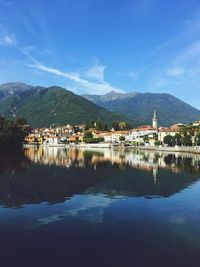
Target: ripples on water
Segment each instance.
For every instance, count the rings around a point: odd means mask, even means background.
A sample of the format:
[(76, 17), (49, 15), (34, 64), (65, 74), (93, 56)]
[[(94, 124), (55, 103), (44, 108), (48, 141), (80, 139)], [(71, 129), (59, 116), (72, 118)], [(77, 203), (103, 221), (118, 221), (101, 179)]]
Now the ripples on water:
[(55, 148), (27, 148), (22, 155), (0, 155), (0, 162), (0, 258), (3, 266), (107, 266), (111, 267), (152, 266), (200, 266), (200, 185), (199, 178), (200, 156), (187, 154), (170, 154), (162, 153), (101, 149), (84, 150)]

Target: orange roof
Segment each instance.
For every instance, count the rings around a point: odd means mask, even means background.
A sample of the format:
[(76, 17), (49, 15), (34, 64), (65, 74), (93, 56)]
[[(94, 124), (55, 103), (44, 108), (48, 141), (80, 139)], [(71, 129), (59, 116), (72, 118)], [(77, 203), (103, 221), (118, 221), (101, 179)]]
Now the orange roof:
[(145, 126), (140, 126), (135, 129), (132, 130), (138, 131), (143, 130), (143, 131), (146, 130), (155, 130), (155, 128), (154, 128), (150, 125), (143, 125)]
[(101, 135), (108, 136), (110, 136), (114, 133), (108, 132)]
[(152, 128), (152, 126), (150, 125), (143, 125), (141, 126), (136, 127), (138, 128)]
[(113, 134), (127, 134), (128, 131), (115, 131), (113, 132), (111, 133)]
[(159, 132), (178, 132), (178, 128), (161, 128), (160, 127)]

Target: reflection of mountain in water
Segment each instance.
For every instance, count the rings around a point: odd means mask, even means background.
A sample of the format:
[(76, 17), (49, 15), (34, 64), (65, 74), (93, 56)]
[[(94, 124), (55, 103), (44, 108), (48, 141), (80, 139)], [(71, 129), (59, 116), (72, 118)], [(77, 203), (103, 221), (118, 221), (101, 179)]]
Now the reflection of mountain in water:
[[(194, 175), (189, 175), (183, 170), (186, 170), (194, 173), (198, 168), (199, 164), (198, 158), (190, 157), (186, 155), (172, 155), (131, 151), (109, 150), (90, 150), (90, 151), (71, 149), (70, 150), (51, 148), (41, 149), (31, 149), (25, 149), (26, 160), (22, 159), (17, 163), (24, 168), (13, 171), (12, 165), (4, 171), (1, 168), (0, 181), (0, 204), (8, 206), (17, 206), (29, 203), (49, 202), (50, 203), (61, 202), (76, 194), (89, 193), (103, 193), (110, 197), (123, 196), (167, 197), (185, 188), (197, 179)], [(23, 163), (28, 160), (33, 162), (29, 165)]]
[(153, 179), (151, 173), (144, 172), (136, 169), (133, 170), (129, 168), (123, 173), (121, 175), (120, 173), (113, 176), (111, 172), (110, 178), (105, 180), (101, 183), (96, 185), (88, 191), (94, 193), (102, 193), (111, 196), (132, 196), (141, 197), (143, 196), (151, 198), (154, 197), (167, 197), (176, 193), (180, 191), (188, 186), (197, 179), (193, 177), (188, 177), (188, 174), (184, 173), (180, 174), (174, 173), (170, 173), (169, 171), (163, 170), (159, 171), (159, 175)]

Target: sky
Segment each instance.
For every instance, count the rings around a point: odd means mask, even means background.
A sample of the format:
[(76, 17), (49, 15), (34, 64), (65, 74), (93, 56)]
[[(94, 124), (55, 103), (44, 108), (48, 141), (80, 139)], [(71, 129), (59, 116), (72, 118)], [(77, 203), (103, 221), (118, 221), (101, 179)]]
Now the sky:
[(111, 91), (126, 92), (136, 92), (169, 93), (200, 109), (200, 0), (79, 0), (0, 0), (0, 84), (8, 82), (22, 82), (33, 85), (48, 86), (56, 85), (61, 86), (78, 94), (103, 94)]

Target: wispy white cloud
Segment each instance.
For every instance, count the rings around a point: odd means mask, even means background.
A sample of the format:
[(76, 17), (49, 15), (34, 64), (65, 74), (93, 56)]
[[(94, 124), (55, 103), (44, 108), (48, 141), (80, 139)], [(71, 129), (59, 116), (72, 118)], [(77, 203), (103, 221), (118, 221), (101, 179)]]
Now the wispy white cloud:
[(29, 46), (24, 46), (24, 47), (20, 49), (24, 50), (22, 51), (25, 52), (29, 53), (36, 50), (36, 47), (32, 45), (27, 45)]
[[(168, 64), (168, 66), (164, 66), (165, 69), (169, 66), (169, 68), (167, 72), (168, 75), (174, 77), (180, 77), (180, 76), (184, 79), (188, 76), (194, 75), (198, 74), (196, 73), (197, 69), (200, 71), (200, 40), (195, 40), (188, 45), (186, 46), (182, 49), (175, 55), (173, 60)], [(199, 74), (198, 77), (195, 77), (199, 79)], [(177, 66), (181, 66), (182, 67), (177, 67)]]
[(173, 77), (179, 77), (185, 74), (185, 70), (183, 68), (179, 67), (174, 67), (167, 70), (167, 75)]
[[(113, 86), (109, 83), (104, 80), (104, 72), (105, 66), (98, 66), (91, 68), (90, 68), (86, 71), (84, 71), (84, 74), (80, 72), (65, 72), (60, 70), (56, 68), (46, 66), (32, 58), (33, 64), (28, 64), (28, 66), (48, 73), (62, 77), (63, 77), (73, 82), (78, 86), (84, 88), (84, 92), (81, 93), (90, 93), (103, 94), (107, 93), (111, 91), (121, 92), (125, 92), (121, 89)], [(96, 80), (97, 81), (92, 81), (88, 79), (85, 78), (95, 78)]]
[[(199, 95), (200, 73), (200, 40), (195, 40), (186, 45), (177, 51), (176, 54), (173, 54), (173, 59), (163, 65), (153, 69), (148, 74), (148, 89), (159, 92), (164, 92), (168, 91), (168, 92), (176, 95), (177, 96), (198, 107), (198, 102), (195, 103), (194, 95)], [(188, 89), (192, 93), (188, 95)]]
[(0, 45), (7, 46), (14, 46), (16, 43), (16, 39), (14, 35), (12, 34), (6, 34), (8, 35), (1, 36), (0, 39)]
[(4, 26), (0, 25), (0, 45), (2, 46), (6, 46), (11, 47), (16, 45), (17, 43), (17, 41), (15, 35), (11, 32), (8, 31)]
[[(33, 45), (29, 45), (21, 47), (17, 42), (15, 35), (6, 28), (0, 24), (0, 45), (10, 47), (17, 49), (25, 55), (33, 64), (26, 64), (36, 70), (46, 72), (58, 76), (65, 78), (70, 81), (74, 83), (75, 86), (70, 86), (73, 90), (82, 94), (87, 93), (105, 94), (111, 91), (124, 92), (122, 89), (111, 85), (109, 82), (105, 81), (104, 73), (106, 66), (98, 63), (86, 69), (73, 72), (67, 72), (60, 70), (56, 68), (50, 67), (43, 64), (37, 60), (32, 55), (33, 52), (37, 52), (37, 48)], [(73, 89), (76, 88), (76, 90)]]
[(83, 73), (85, 76), (86, 77), (90, 79), (92, 79), (102, 82), (104, 81), (104, 73), (106, 66), (104, 65), (96, 65), (84, 71)]

